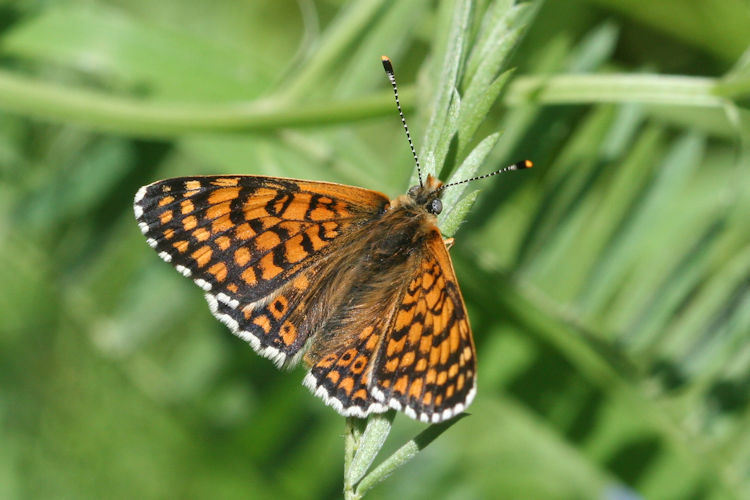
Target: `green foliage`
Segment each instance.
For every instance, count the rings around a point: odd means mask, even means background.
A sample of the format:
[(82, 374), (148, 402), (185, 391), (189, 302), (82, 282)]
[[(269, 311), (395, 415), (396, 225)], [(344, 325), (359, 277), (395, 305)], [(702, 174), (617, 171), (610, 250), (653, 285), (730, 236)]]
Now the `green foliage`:
[[(750, 235), (749, 122), (750, 15), (741, 0), (700, 2), (612, 0), (516, 3), (504, 0), (301, 2), (69, 1), (0, 3), (0, 284), (0, 498), (341, 498), (342, 482), (368, 490), (366, 498), (607, 498), (737, 499), (750, 497)], [(217, 173), (247, 173), (336, 181), (381, 190), (393, 196), (404, 192), (413, 164), (379, 60), (381, 53), (393, 58), (401, 96), (426, 171), (457, 181), (528, 157), (536, 167), (447, 190), (441, 228), (457, 240), (451, 251), (471, 318), (479, 357), (479, 392), (469, 414), (423, 449), (441, 429), (386, 414), (368, 429), (343, 419), (300, 386), (303, 370), (281, 374), (212, 318), (198, 290), (152, 254), (134, 223), (131, 205), (137, 187), (163, 177)]]

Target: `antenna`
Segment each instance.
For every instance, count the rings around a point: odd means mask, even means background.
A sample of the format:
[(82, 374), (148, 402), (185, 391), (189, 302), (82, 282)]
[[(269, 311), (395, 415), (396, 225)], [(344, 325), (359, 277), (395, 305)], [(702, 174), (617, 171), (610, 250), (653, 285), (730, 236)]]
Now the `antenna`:
[(482, 179), (496, 175), (504, 172), (532, 168), (534, 164), (529, 160), (524, 160), (511, 165), (505, 167), (493, 172), (471, 178), (447, 184), (440, 187), (437, 191), (437, 193), (448, 187), (473, 181)]
[(390, 60), (387, 56), (381, 56), (382, 63), (393, 88), (396, 103), (401, 120), (406, 133), (407, 139), (417, 167), (420, 186), (421, 188), (423, 185), (421, 174), (421, 169), (417, 154), (413, 144), (405, 118), (401, 108), (398, 93), (393, 67)]

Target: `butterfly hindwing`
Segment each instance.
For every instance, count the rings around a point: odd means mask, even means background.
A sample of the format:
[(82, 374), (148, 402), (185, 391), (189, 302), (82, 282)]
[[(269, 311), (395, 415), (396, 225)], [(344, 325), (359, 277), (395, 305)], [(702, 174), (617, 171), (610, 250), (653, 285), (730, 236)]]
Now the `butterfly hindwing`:
[(236, 334), (248, 341), (255, 350), (281, 364), (297, 353), (305, 343), (309, 331), (300, 331), (292, 316), (296, 308), (305, 301), (316, 265), (332, 251), (338, 239), (381, 211), (389, 199), (375, 191), (329, 183), (254, 176), (207, 176), (168, 179), (141, 188), (136, 195), (134, 207), (136, 219), (150, 246), (184, 275), (190, 277), (204, 290), (212, 312)]

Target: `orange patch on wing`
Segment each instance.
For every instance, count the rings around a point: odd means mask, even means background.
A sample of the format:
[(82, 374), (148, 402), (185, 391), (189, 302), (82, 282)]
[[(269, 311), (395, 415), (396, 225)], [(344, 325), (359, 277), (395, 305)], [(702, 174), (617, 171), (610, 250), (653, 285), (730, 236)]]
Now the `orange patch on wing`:
[(322, 240), (318, 235), (318, 230), (316, 226), (310, 226), (305, 232), (310, 240), (312, 244), (314, 251), (317, 251), (325, 247), (327, 243)]
[(354, 380), (352, 377), (348, 377), (344, 379), (339, 383), (338, 388), (342, 388), (348, 397), (351, 393), (353, 389), (354, 384)]
[(446, 390), (446, 398), (451, 398), (453, 395), (455, 391), (455, 387), (452, 383)]
[(406, 391), (408, 383), (408, 376), (406, 375), (402, 375), (396, 382), (393, 387), (393, 390), (402, 394), (404, 394)]
[(278, 214), (283, 210), (285, 205), (289, 202), (290, 194), (284, 193), (281, 198), (276, 200), (271, 207), (273, 213)]
[(277, 217), (268, 216), (261, 219), (261, 223), (264, 230), (268, 229), (281, 223), (282, 221), (283, 220)]
[(239, 182), (239, 177), (220, 177), (213, 180), (211, 184), (215, 186), (226, 187), (230, 187), (237, 186)]
[(334, 384), (336, 384), (340, 378), (340, 372), (333, 370), (335, 371), (330, 371), (326, 376), (326, 378), (330, 380)]
[(296, 277), (292, 283), (293, 287), (298, 290), (304, 290), (308, 288), (309, 286), (309, 281), (305, 275), (298, 275), (300, 276)]
[(305, 220), (305, 215), (311, 199), (311, 195), (308, 193), (295, 193), (292, 201), (282, 215), (285, 219), (298, 220)]
[(368, 325), (360, 332), (359, 336), (359, 340), (363, 340), (367, 338), (371, 335), (374, 330), (374, 326)]
[(454, 376), (458, 373), (459, 367), (457, 363), (453, 363), (449, 368), (448, 372), (448, 376), (451, 378), (456, 377)]
[(394, 327), (397, 331), (403, 328), (407, 325), (412, 322), (413, 318), (413, 311), (409, 311), (400, 309), (397, 314), (395, 323)]
[(351, 371), (356, 374), (360, 374), (364, 369), (367, 364), (367, 357), (360, 354), (355, 360), (351, 367)]
[(422, 275), (422, 288), (425, 290), (430, 290), (435, 281), (434, 277), (431, 272), (433, 270), (430, 270)]
[(201, 242), (206, 241), (210, 236), (210, 232), (206, 229), (203, 227), (198, 227), (192, 234), (192, 236)]
[(390, 372), (394, 372), (398, 366), (399, 364), (399, 358), (393, 358), (386, 363), (385, 366), (386, 371)]
[(274, 258), (273, 253), (268, 253), (261, 259), (258, 265), (261, 272), (261, 277), (265, 280), (270, 280), (274, 278), (280, 274), (284, 270), (273, 262)]
[(434, 308), (440, 299), (441, 295), (441, 291), (437, 288), (432, 288), (425, 294), (425, 301), (430, 309)]
[(253, 268), (249, 267), (242, 272), (241, 277), (246, 284), (252, 286), (257, 283), (257, 278)]
[(455, 326), (451, 328), (449, 336), (450, 353), (456, 352), (458, 349), (460, 341), (460, 335), (458, 330)]
[(282, 220), (278, 225), (279, 228), (284, 230), (290, 237), (297, 234), (301, 233), (302, 227), (302, 223), (294, 221)]
[(247, 240), (253, 237), (257, 234), (247, 223), (243, 223), (236, 227), (235, 231), (235, 235), (237, 239), (243, 240)]
[(209, 246), (205, 245), (191, 253), (191, 257), (195, 260), (198, 267), (202, 267), (206, 265), (211, 259), (213, 251)]
[(247, 305), (242, 308), (242, 312), (245, 319), (249, 320), (253, 313), (254, 309), (255, 308), (251, 305)]
[(294, 325), (290, 322), (286, 321), (281, 328), (281, 337), (285, 345), (289, 346), (296, 340), (297, 336), (297, 331)]
[(183, 228), (184, 226), (185, 231), (190, 231), (196, 227), (197, 225), (197, 221), (196, 217), (191, 215), (186, 217), (182, 220)]
[(265, 231), (259, 235), (255, 238), (254, 243), (255, 247), (260, 251), (267, 251), (272, 249), (280, 244), (281, 240), (278, 234), (273, 231)]
[(174, 230), (170, 228), (167, 228), (164, 232), (164, 238), (167, 239), (171, 239), (174, 235)]
[(412, 324), (409, 329), (408, 335), (408, 339), (409, 343), (413, 345), (417, 345), (420, 341), (422, 337), (423, 327), (423, 323), (418, 322)]
[(162, 207), (174, 201), (175, 198), (172, 196), (167, 196), (159, 200), (158, 205), (160, 207)]
[(430, 335), (426, 335), (419, 338), (419, 349), (420, 353), (425, 354), (425, 355), (429, 353), (432, 347), (432, 341), (433, 337)]
[(183, 253), (187, 250), (189, 245), (188, 241), (182, 240), (173, 243), (173, 246), (178, 252)]
[(339, 357), (335, 354), (330, 354), (317, 363), (317, 366), (324, 368), (330, 368), (335, 363), (338, 358)]
[(442, 404), (443, 400), (443, 395), (440, 394), (436, 396), (434, 405), (439, 407)]
[(324, 237), (330, 239), (334, 238), (339, 235), (339, 224), (335, 222), (331, 221), (332, 222), (325, 222), (321, 225), (324, 230)]
[(277, 319), (280, 319), (285, 314), (288, 305), (288, 301), (286, 297), (280, 294), (269, 306), (268, 308), (273, 316)]
[(250, 220), (257, 219), (269, 216), (269, 214), (265, 208), (265, 206), (258, 206), (256, 203), (258, 202), (251, 199), (245, 205), (243, 208), (243, 215), (246, 220)]
[(380, 337), (379, 335), (371, 335), (366, 344), (365, 347), (368, 351), (373, 351), (377, 344)]
[(160, 215), (160, 220), (161, 224), (166, 224), (171, 221), (173, 217), (173, 213), (171, 210), (167, 210)]
[(424, 371), (427, 367), (427, 362), (426, 358), (420, 358), (417, 362), (417, 363), (414, 370), (419, 372)]
[(253, 323), (258, 326), (267, 334), (271, 331), (271, 323), (269, 318), (265, 314), (261, 314), (253, 318)]
[(398, 341), (391, 339), (389, 340), (387, 348), (387, 356), (389, 357), (396, 353), (399, 353), (403, 351), (406, 340), (406, 335)]
[(253, 192), (253, 196), (254, 198), (263, 197), (271, 197), (271, 198), (275, 197), (278, 193), (278, 191), (274, 189), (263, 187), (257, 189)]
[(231, 209), (229, 200), (224, 202), (215, 204), (209, 207), (206, 211), (206, 218), (210, 220), (216, 219), (220, 217), (224, 216), (230, 213)]
[(227, 275), (227, 270), (226, 266), (223, 262), (219, 262), (209, 267), (208, 272), (212, 274), (218, 282), (223, 282)]
[(432, 392), (426, 392), (422, 398), (422, 401), (423, 405), (428, 406), (431, 404), (432, 400)]
[(239, 289), (237, 285), (233, 283), (231, 283), (225, 286), (230, 291), (234, 293), (238, 292)]
[(463, 389), (465, 382), (465, 376), (462, 374), (461, 373), (458, 377), (456, 384), (459, 391)]
[(437, 373), (435, 369), (430, 369), (427, 373), (426, 378), (425, 376), (425, 381), (427, 384), (434, 383), (437, 377)]
[(185, 190), (188, 191), (195, 191), (200, 189), (201, 185), (200, 181), (196, 180), (189, 180), (185, 182)]
[(367, 400), (367, 391), (364, 389), (360, 389), (354, 393), (352, 397), (352, 399), (358, 399)]
[(210, 194), (208, 198), (208, 203), (212, 205), (227, 202), (236, 199), (239, 193), (240, 189), (239, 187), (227, 187), (225, 188), (217, 189)]
[(290, 263), (296, 263), (301, 261), (309, 255), (302, 246), (303, 236), (301, 235), (296, 235), (285, 243), (284, 250), (285, 248), (285, 256), (286, 260)]
[(418, 399), (421, 394), (423, 381), (422, 379), (415, 379), (412, 383), (409, 389), (408, 395)]
[(251, 256), (250, 251), (245, 247), (239, 247), (234, 253), (234, 260), (236, 264), (240, 267), (244, 267), (250, 260)]
[(439, 346), (437, 347), (433, 347), (430, 352), (429, 364), (432, 366), (436, 366), (438, 364), (440, 356), (440, 348)]
[(447, 363), (450, 353), (449, 349), (448, 340), (446, 339), (441, 343), (439, 347), (440, 349), (440, 364), (444, 364)]
[(352, 361), (357, 353), (356, 349), (349, 349), (342, 354), (337, 362), (337, 366), (348, 366)]
[(409, 366), (413, 364), (415, 360), (415, 353), (412, 351), (408, 351), (410, 352), (405, 353), (403, 357), (401, 359), (400, 365), (401, 367), (405, 367)]
[(228, 249), (231, 245), (231, 240), (226, 236), (220, 236), (215, 239), (215, 244), (223, 251)]
[(212, 222), (212, 227), (211, 229), (214, 234), (220, 234), (225, 232), (229, 230), (234, 226), (228, 214), (223, 216), (216, 219)]
[(191, 200), (187, 199), (181, 202), (181, 214), (186, 215), (194, 211), (194, 206)]
[(442, 371), (438, 374), (436, 382), (438, 386), (443, 386), (447, 380), (448, 376), (448, 375), (446, 371)]

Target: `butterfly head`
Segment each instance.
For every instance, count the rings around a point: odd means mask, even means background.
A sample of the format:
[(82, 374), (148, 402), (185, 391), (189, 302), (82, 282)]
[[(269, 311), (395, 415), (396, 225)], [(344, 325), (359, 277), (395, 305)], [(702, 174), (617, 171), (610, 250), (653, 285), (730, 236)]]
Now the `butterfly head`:
[(411, 187), (408, 192), (408, 197), (417, 205), (421, 207), (429, 213), (435, 215), (439, 215), (443, 208), (441, 199), (443, 182), (429, 174), (424, 184)]

